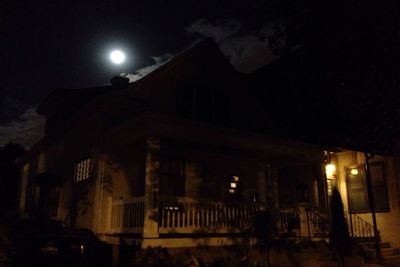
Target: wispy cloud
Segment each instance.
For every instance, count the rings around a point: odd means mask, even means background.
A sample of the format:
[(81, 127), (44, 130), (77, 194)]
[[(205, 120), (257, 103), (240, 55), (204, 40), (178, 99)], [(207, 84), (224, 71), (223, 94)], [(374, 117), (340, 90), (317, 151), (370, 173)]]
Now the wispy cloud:
[(0, 147), (10, 142), (16, 143), (20, 144), (26, 148), (30, 148), (33, 144), (40, 140), (44, 135), (44, 131), (45, 121), (44, 117), (38, 115), (36, 112), (34, 107), (29, 107), (24, 113), (14, 120), (4, 124), (0, 125)]
[(237, 69), (241, 71), (248, 72), (268, 63), (274, 59), (274, 55), (269, 47), (268, 37), (273, 33), (273, 29), (272, 25), (267, 25), (262, 27), (258, 30), (251, 33), (242, 33), (242, 25), (238, 21), (230, 20), (224, 20), (213, 23), (205, 19), (200, 19), (190, 25), (187, 29), (188, 33), (197, 34), (204, 37), (212, 37), (219, 46), (221, 50), (224, 54)]

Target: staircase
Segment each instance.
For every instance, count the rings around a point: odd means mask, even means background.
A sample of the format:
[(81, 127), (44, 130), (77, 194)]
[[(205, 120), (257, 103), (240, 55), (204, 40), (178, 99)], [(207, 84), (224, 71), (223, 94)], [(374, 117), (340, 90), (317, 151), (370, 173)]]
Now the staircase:
[[(350, 213), (346, 213), (346, 217), (348, 221), (350, 236), (355, 240), (356, 240), (362, 250), (367, 262), (372, 263), (380, 263), (376, 256), (376, 251), (375, 247), (373, 226), (367, 222), (357, 215)], [(400, 266), (400, 249), (391, 247), (389, 242), (381, 242), (381, 253), (385, 266)]]
[[(400, 249), (391, 247), (391, 246), (389, 242), (382, 242), (381, 245), (381, 253), (383, 258), (383, 262), (384, 262), (386, 266), (400, 266)], [(360, 243), (359, 243), (363, 251), (366, 258), (366, 261), (370, 263), (379, 263), (379, 261), (376, 257), (375, 243), (373, 242), (362, 242)]]

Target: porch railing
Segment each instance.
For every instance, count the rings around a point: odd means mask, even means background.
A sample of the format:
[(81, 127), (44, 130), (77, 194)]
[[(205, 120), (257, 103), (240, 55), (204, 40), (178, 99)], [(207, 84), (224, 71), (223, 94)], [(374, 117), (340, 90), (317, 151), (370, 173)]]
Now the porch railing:
[(363, 219), (359, 216), (353, 213), (347, 212), (345, 214), (346, 216), (349, 228), (350, 235), (351, 237), (360, 238), (373, 238), (374, 236), (374, 229), (372, 225)]
[(128, 200), (124, 200), (116, 201), (112, 203), (111, 216), (111, 222), (110, 229), (112, 233), (142, 233), (144, 225), (144, 197), (138, 197)]
[(257, 208), (255, 205), (247, 205), (240, 203), (226, 203), (205, 201), (184, 197), (168, 200), (163, 200), (160, 202), (159, 233), (193, 233), (198, 232), (219, 233), (240, 232), (252, 227), (254, 218)]
[(299, 230), (300, 228), (300, 219), (298, 210), (294, 208), (288, 208), (284, 209), (280, 209), (280, 224), (278, 227), (282, 232), (286, 232), (290, 233), (293, 230)]
[(281, 209), (280, 212), (280, 220), (278, 225), (279, 233), (285, 235), (293, 237), (312, 238), (324, 238), (328, 236), (329, 228), (329, 219), (316, 208), (306, 203), (302, 203), (293, 208)]

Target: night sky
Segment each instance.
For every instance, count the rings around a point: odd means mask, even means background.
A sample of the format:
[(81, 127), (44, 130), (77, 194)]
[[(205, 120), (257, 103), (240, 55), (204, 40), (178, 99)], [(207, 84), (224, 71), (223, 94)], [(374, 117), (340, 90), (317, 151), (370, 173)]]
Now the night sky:
[[(63, 0), (57, 1), (5, 0), (1, 13), (0, 30), (0, 146), (10, 141), (21, 143), (27, 147), (40, 137), (43, 127), (43, 120), (36, 115), (34, 111), (48, 93), (57, 88), (81, 88), (108, 84), (112, 76), (127, 72), (134, 78), (147, 73), (163, 62), (200, 39), (209, 36), (213, 37), (232, 64), (239, 70), (246, 72), (253, 70), (272, 60), (273, 56), (268, 46), (267, 36), (271, 33), (272, 25), (279, 22), (279, 6), (273, 1), (160, 1), (69, 1)], [(119, 66), (112, 65), (108, 60), (109, 51), (116, 47), (126, 50), (129, 58), (126, 64)]]

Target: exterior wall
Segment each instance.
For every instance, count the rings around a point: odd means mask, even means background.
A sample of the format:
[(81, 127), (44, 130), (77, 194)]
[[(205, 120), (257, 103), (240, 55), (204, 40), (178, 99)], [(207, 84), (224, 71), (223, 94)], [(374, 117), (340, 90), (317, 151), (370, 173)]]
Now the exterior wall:
[(208, 199), (214, 201), (223, 201), (229, 195), (227, 184), (231, 175), (239, 176), (240, 181), (243, 191), (243, 201), (248, 202), (253, 201), (253, 193), (260, 193), (259, 182), (259, 174), (263, 171), (263, 167), (261, 159), (237, 155), (235, 156), (218, 152), (199, 150), (187, 148), (182, 148), (178, 149), (167, 143), (161, 143), (161, 148), (160, 155), (184, 160), (185, 172), (185, 197)]
[(314, 182), (316, 180), (313, 163), (308, 164), (295, 166), (286, 166), (286, 167), (277, 169), (278, 182), (279, 188), (279, 204), (281, 208), (290, 208), (295, 206), (297, 202), (308, 202), (314, 204), (317, 202)]
[[(399, 185), (398, 176), (400, 175), (396, 160), (390, 157), (376, 156), (372, 159), (372, 162), (377, 161), (383, 161), (385, 169), (387, 190), (389, 202), (389, 212), (377, 212), (376, 214), (378, 230), (380, 231), (382, 241), (387, 241), (396, 247), (400, 247), (400, 233), (396, 227), (399, 223), (400, 219), (399, 190)], [(345, 167), (350, 167), (365, 163), (365, 161), (363, 153), (352, 151), (339, 152), (334, 160), (337, 165), (339, 187), (345, 210), (348, 210), (348, 200), (346, 182)], [(357, 215), (372, 225), (372, 218), (370, 213), (358, 213)]]

